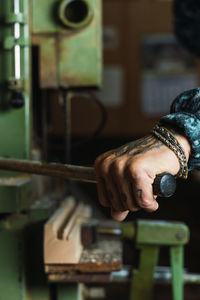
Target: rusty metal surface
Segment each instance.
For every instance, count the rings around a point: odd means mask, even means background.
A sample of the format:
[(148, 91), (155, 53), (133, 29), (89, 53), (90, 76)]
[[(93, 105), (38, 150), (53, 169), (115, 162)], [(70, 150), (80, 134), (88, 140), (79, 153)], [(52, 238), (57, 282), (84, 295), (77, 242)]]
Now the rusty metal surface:
[(94, 274), (96, 273), (86, 274), (82, 274), (70, 272), (71, 273), (67, 273), (61, 274), (60, 273), (54, 274), (49, 274), (48, 277), (48, 281), (56, 283), (56, 282), (63, 283), (67, 282), (76, 283), (106, 283), (110, 281), (111, 281), (111, 277), (110, 273)]
[(27, 173), (45, 175), (57, 177), (65, 179), (68, 178), (75, 180), (91, 182), (96, 182), (95, 177), (94, 168), (66, 164), (50, 163), (44, 163), (39, 161), (23, 160), (19, 160), (7, 158), (2, 157), (4, 158), (0, 158), (0, 169), (5, 170), (13, 171), (17, 171)]
[(101, 5), (101, 0), (88, 0), (92, 10), (94, 12), (94, 16), (89, 24), (78, 29), (71, 29), (65, 26), (63, 26), (56, 16), (56, 0), (45, 1), (35, 0), (31, 2), (32, 4), (32, 43), (39, 46), (40, 84), (41, 88), (56, 88), (60, 87), (64, 88), (79, 87), (97, 87), (101, 86), (102, 74), (102, 43), (101, 39), (102, 35), (101, 14), (102, 10)]
[(40, 87), (42, 88), (46, 88), (50, 87), (53, 88), (58, 88), (59, 84), (58, 85), (57, 66), (56, 44), (56, 38), (53, 36), (46, 34), (42, 34), (44, 35), (32, 35), (32, 43), (34, 46), (38, 46), (39, 50), (39, 71)]

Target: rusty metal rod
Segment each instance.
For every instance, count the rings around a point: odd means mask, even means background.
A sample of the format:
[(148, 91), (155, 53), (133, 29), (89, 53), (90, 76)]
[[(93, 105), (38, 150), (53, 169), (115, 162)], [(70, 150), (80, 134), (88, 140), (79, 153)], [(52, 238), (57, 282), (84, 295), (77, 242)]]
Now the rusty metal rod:
[(34, 174), (44, 175), (62, 178), (65, 179), (69, 178), (70, 179), (79, 181), (90, 182), (96, 183), (94, 168), (67, 164), (52, 163), (48, 163), (36, 161), (5, 158), (0, 157), (0, 169), (4, 170), (15, 171)]
[[(6, 158), (0, 157), (0, 169), (5, 170), (27, 173), (35, 174), (44, 175), (79, 181), (86, 182), (96, 183), (96, 178), (95, 173), (93, 167), (88, 167), (66, 164), (50, 163), (46, 163), (37, 161), (25, 160)], [(153, 186), (153, 190), (154, 194), (163, 197), (169, 197), (173, 195), (176, 189), (176, 181), (174, 176), (166, 173), (161, 174), (157, 175), (154, 181)]]

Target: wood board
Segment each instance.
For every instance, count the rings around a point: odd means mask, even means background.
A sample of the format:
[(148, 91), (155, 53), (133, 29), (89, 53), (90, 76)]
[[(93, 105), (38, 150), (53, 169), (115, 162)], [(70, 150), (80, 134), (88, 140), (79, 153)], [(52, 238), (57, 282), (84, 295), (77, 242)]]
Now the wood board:
[(82, 203), (76, 204), (74, 197), (68, 197), (56, 211), (44, 226), (44, 264), (77, 264), (80, 259), (83, 247), (81, 241), (81, 225), (85, 219), (90, 217), (91, 213), (91, 210), (89, 206)]

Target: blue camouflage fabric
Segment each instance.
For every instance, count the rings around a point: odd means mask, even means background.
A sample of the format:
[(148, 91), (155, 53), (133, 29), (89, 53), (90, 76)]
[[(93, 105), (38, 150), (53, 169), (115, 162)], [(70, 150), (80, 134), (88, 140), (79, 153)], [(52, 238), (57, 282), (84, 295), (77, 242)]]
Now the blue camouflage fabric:
[(162, 126), (171, 126), (175, 128), (179, 132), (184, 134), (188, 139), (191, 145), (191, 149), (192, 149), (190, 158), (188, 164), (189, 170), (196, 169), (200, 169), (200, 88), (196, 88), (191, 90), (186, 91), (179, 95), (173, 102), (171, 106), (170, 114), (165, 116), (160, 119), (159, 124)]

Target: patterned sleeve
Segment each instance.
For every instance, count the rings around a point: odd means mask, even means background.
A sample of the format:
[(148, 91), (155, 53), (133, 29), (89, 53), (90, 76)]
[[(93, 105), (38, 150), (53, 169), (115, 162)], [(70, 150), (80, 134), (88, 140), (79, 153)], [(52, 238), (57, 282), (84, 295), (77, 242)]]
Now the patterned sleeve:
[(160, 125), (167, 126), (167, 125), (174, 126), (177, 130), (185, 135), (188, 139), (191, 145), (191, 149), (192, 149), (190, 158), (188, 164), (189, 170), (196, 169), (200, 169), (200, 88), (196, 88), (188, 91), (186, 91), (179, 95), (173, 102), (171, 106), (171, 110), (169, 114), (161, 118), (159, 122)]

